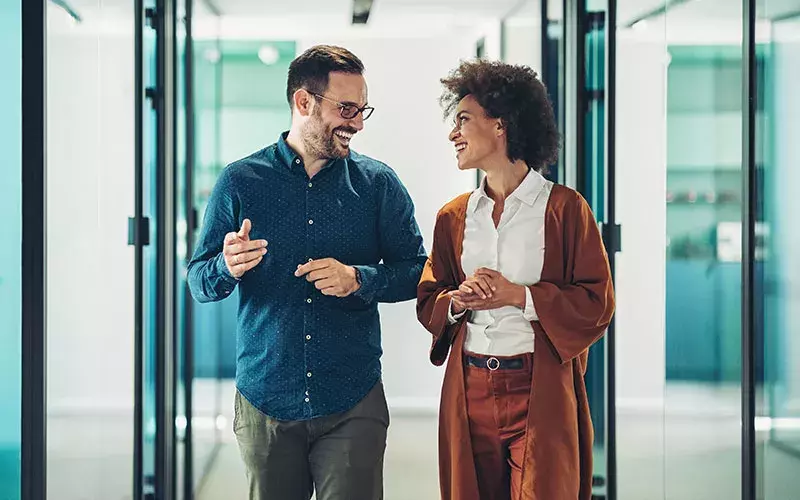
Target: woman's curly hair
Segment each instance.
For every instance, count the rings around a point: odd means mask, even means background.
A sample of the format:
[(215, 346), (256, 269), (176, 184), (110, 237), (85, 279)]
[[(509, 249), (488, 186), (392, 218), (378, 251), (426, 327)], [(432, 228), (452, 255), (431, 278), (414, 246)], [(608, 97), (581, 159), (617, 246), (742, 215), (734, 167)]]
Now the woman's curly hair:
[(460, 101), (468, 95), (472, 95), (483, 108), (489, 117), (501, 119), (506, 129), (507, 137), (507, 155), (511, 161), (522, 160), (530, 167), (542, 172), (550, 165), (558, 161), (560, 137), (552, 106), (544, 86), (530, 67), (485, 60), (464, 61), (445, 78), (440, 80), (445, 89), (439, 101), (448, 117), (452, 115)]

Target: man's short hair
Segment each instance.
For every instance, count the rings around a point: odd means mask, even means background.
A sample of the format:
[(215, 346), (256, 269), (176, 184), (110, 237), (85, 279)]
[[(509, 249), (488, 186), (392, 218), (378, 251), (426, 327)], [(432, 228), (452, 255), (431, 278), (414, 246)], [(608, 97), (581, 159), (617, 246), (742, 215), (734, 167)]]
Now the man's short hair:
[(361, 60), (348, 50), (342, 47), (327, 45), (317, 45), (308, 49), (292, 61), (289, 68), (287, 83), (287, 97), (290, 107), (293, 107), (293, 96), (296, 91), (302, 88), (312, 93), (323, 94), (329, 85), (329, 76), (331, 72), (340, 72), (352, 74), (363, 74), (364, 66)]

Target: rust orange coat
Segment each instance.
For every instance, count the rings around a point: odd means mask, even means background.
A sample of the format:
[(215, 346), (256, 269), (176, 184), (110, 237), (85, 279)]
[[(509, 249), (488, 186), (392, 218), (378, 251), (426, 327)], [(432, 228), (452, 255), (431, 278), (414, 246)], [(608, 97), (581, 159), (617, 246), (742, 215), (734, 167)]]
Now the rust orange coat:
[[(541, 281), (529, 287), (539, 320), (531, 323), (535, 332), (533, 374), (528, 415), (521, 498), (516, 500), (589, 500), (591, 496), (593, 432), (584, 380), (589, 347), (605, 333), (614, 312), (614, 296), (607, 256), (593, 215), (587, 203), (576, 191), (554, 184), (545, 213), (545, 250)], [(434, 365), (441, 365), (447, 360), (439, 410), (439, 465), (441, 497), (445, 500), (479, 500), (466, 407), (462, 353), (466, 333), (464, 317), (453, 325), (447, 325), (448, 294), (467, 278), (460, 264), (468, 198), (468, 193), (456, 198), (441, 209), (436, 219), (433, 247), (418, 287), (417, 313), (419, 321), (434, 335), (429, 357)]]

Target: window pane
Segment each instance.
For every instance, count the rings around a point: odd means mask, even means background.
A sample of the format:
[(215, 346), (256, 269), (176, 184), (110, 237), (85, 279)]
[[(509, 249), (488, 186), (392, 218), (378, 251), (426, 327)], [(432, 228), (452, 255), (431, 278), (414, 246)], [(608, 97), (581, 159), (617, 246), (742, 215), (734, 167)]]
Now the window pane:
[(779, 2), (774, 0), (758, 0), (757, 5), (757, 81), (759, 101), (756, 125), (756, 160), (759, 171), (757, 193), (760, 204), (757, 215), (756, 264), (756, 366), (762, 373), (763, 384), (758, 392), (756, 429), (760, 431), (757, 456), (759, 495), (765, 500), (779, 500), (796, 496), (797, 486), (797, 472), (800, 468), (800, 292), (800, 227), (795, 219), (800, 206), (797, 190), (800, 185), (800, 148), (797, 141), (800, 131), (800, 99), (796, 91), (800, 68), (800, 1)]
[[(20, 246), (16, 244), (5, 244), (0, 247), (0, 316), (3, 320), (0, 329), (0, 398), (3, 402), (3, 409), (0, 413), (0, 498), (15, 500), (20, 498), (21, 382), (21, 266)], [(0, 116), (0, 148), (4, 153), (4, 166), (0, 170), (0, 238), (6, 242), (21, 242), (21, 83), (21, 2), (1, 2), (0, 7), (0, 63), (5, 71), (0, 81), (0, 95), (4, 96), (4, 111)]]
[(710, 5), (706, 2), (691, 2), (669, 8), (666, 14), (669, 65), (667, 70), (666, 269), (666, 326), (665, 493), (667, 498), (741, 498), (740, 481), (729, 479), (741, 477), (741, 348), (742, 118), (740, 101), (742, 94), (742, 2), (726, 2)]
[(47, 387), (47, 490), (60, 500), (91, 498), (115, 500), (129, 498), (132, 490), (133, 444), (133, 401), (134, 271), (133, 248), (127, 245), (127, 218), (133, 214), (134, 172), (134, 12), (132, 3), (122, 8), (118, 2), (95, 0), (78, 4), (74, 15), (52, 2), (47, 2), (47, 264)]
[(663, 14), (640, 21), (642, 15), (651, 10), (639, 0), (619, 0), (617, 5), (616, 62), (616, 126), (615, 130), (616, 160), (615, 202), (617, 223), (621, 225), (621, 249), (615, 260), (615, 283), (617, 306), (615, 316), (617, 441), (618, 498), (622, 500), (665, 499), (665, 314), (667, 263), (664, 256), (667, 243), (667, 206), (664, 200), (667, 176), (667, 120), (665, 103), (667, 98), (667, 52), (666, 21)]

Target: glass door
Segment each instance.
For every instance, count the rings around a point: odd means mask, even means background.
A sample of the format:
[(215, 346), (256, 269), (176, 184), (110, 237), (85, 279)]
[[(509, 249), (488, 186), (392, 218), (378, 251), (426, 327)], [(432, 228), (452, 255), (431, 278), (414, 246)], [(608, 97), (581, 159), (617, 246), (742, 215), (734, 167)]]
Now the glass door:
[(156, 490), (155, 457), (156, 411), (156, 332), (158, 327), (156, 312), (157, 268), (156, 263), (157, 225), (155, 186), (157, 182), (156, 171), (157, 123), (156, 38), (155, 25), (156, 9), (155, 0), (137, 0), (137, 7), (137, 117), (137, 165), (135, 181), (136, 197), (136, 208), (131, 232), (136, 254), (136, 310), (137, 316), (136, 361), (136, 429), (135, 444), (137, 451), (134, 473), (134, 499), (155, 498)]
[[(22, 337), (22, 253), (19, 245), (4, 245), (0, 251), (0, 315), (4, 320), (0, 332), (0, 395), (4, 403), (3, 410), (0, 414), (0, 498), (18, 500), (21, 493), (21, 461)], [(16, 242), (22, 239), (22, 140), (22, 90), (21, 85), (22, 19), (21, 2), (0, 3), (0, 59), (5, 75), (0, 81), (0, 94), (3, 98), (5, 112), (0, 117), (0, 147), (5, 153), (5, 165), (0, 174), (0, 237), (5, 241)]]
[(135, 309), (135, 250), (129, 245), (126, 222), (134, 208), (135, 147), (135, 15), (134, 5), (108, 0), (90, 0), (81, 2), (46, 2), (46, 153), (45, 216), (46, 300), (45, 319), (47, 328), (45, 350), (37, 355), (46, 362), (46, 475), (33, 480), (46, 483), (49, 498), (63, 500), (90, 498), (121, 500), (131, 497), (135, 456), (134, 435), (134, 349), (136, 332)]
[[(614, 109), (614, 44), (608, 42), (608, 27), (615, 24), (614, 17), (607, 14), (616, 10), (615, 2), (604, 0), (583, 0), (574, 5), (565, 6), (568, 43), (566, 59), (572, 70), (566, 77), (575, 96), (572, 103), (567, 103), (566, 108), (574, 111), (574, 116), (565, 120), (568, 125), (567, 134), (574, 132), (574, 137), (565, 136), (567, 164), (566, 181), (571, 181), (588, 202), (601, 228), (611, 267), (614, 277), (616, 254), (619, 250), (619, 230), (615, 218), (613, 114), (607, 111)], [(616, 499), (616, 421), (614, 324), (612, 323), (606, 335), (591, 348), (585, 379), (595, 435), (593, 494), (600, 498)]]
[(793, 219), (800, 209), (797, 190), (800, 185), (800, 151), (796, 139), (800, 130), (800, 99), (796, 91), (800, 69), (800, 1), (757, 0), (756, 5), (756, 79), (755, 154), (757, 211), (755, 217), (754, 288), (756, 381), (763, 370), (763, 385), (757, 387), (755, 429), (757, 433), (756, 477), (757, 499), (776, 500), (796, 496), (800, 466), (800, 293), (800, 229)]

